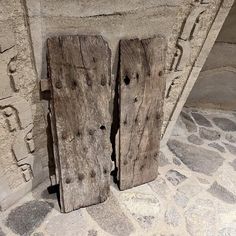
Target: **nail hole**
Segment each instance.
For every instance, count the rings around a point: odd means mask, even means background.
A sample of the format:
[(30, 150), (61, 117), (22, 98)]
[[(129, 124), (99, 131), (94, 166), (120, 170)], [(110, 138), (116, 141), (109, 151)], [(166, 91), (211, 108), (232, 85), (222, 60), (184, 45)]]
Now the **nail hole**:
[(134, 102), (137, 102), (138, 100), (138, 98), (136, 96), (134, 99)]
[(96, 174), (94, 170), (93, 169), (90, 173), (90, 177), (93, 178), (97, 175)]
[(139, 80), (139, 75), (140, 74), (136, 73), (136, 79)]
[(159, 120), (160, 118), (160, 114), (158, 112), (156, 115), (156, 119)]
[(106, 78), (103, 74), (101, 80), (101, 85), (104, 86), (105, 86), (107, 81), (106, 82)]
[(106, 168), (104, 168), (103, 171), (104, 174), (107, 174), (108, 172)]
[(62, 88), (62, 84), (61, 81), (57, 81), (55, 84), (55, 87), (59, 89)]
[(75, 89), (77, 85), (77, 81), (75, 80), (73, 80), (72, 83), (72, 90), (74, 90)]
[(122, 163), (125, 165), (129, 164), (128, 163), (128, 161), (126, 160)]
[(91, 129), (89, 131), (89, 135), (93, 135), (95, 131)]
[(77, 137), (80, 137), (81, 134), (79, 130), (77, 133)]
[(145, 165), (141, 165), (140, 170), (141, 171), (144, 169)]
[(67, 135), (65, 131), (63, 131), (61, 137), (63, 138), (61, 139), (66, 139), (67, 137)]
[(79, 173), (78, 176), (78, 180), (81, 181), (83, 180), (85, 176), (84, 175), (83, 173)]
[(124, 79), (124, 83), (127, 85), (131, 84), (130, 83), (130, 80), (128, 76), (126, 75)]
[(102, 130), (106, 130), (106, 128), (103, 124), (102, 126), (100, 126), (101, 131)]
[(87, 76), (86, 81), (88, 86), (92, 86), (92, 80), (88, 77)]
[(66, 184), (67, 184), (71, 183), (71, 179), (70, 178), (66, 178), (66, 182), (65, 180)]
[(159, 76), (162, 76), (163, 75), (163, 71), (159, 71)]

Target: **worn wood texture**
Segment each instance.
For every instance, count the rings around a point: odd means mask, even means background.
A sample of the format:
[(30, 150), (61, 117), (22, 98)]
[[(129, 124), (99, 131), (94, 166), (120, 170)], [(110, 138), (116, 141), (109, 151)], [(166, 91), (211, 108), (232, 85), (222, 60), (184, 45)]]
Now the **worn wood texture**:
[(60, 188), (61, 212), (69, 212), (76, 209), (105, 201), (109, 194), (109, 184), (111, 165), (111, 149), (110, 138), (111, 116), (109, 109), (111, 101), (111, 90), (110, 51), (106, 42), (99, 36), (62, 36), (48, 39), (48, 66), (49, 76), (51, 83), (52, 99), (51, 103), (52, 113), (54, 143), (57, 149), (55, 152), (55, 158)]
[(157, 37), (153, 38), (141, 40), (137, 39), (120, 41), (120, 71), (119, 75), (120, 81), (120, 119), (119, 142), (119, 175), (120, 189), (123, 190), (146, 183), (153, 180), (157, 177), (157, 162), (161, 135), (161, 131), (163, 112), (163, 106), (165, 87), (165, 81), (163, 76), (165, 48), (164, 39)]

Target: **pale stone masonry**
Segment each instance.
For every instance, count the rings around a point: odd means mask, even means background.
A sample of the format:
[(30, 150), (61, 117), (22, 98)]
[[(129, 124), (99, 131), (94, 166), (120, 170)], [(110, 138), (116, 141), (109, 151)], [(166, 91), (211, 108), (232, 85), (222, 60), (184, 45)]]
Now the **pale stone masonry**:
[(1, 77), (0, 92), (0, 188), (0, 208), (3, 210), (20, 198), (47, 177), (48, 173), (47, 166), (48, 166), (47, 149), (46, 124), (42, 104), (39, 98), (39, 90), (32, 49), (25, 8), (21, 1), (1, 1), (0, 5), (0, 73)]
[[(222, 127), (231, 121), (235, 124), (235, 113), (228, 111), (211, 111), (196, 109), (185, 109), (179, 118), (167, 146), (162, 148), (162, 162), (159, 168), (159, 176), (155, 181), (124, 191), (119, 191), (116, 186), (111, 186), (111, 195), (104, 203), (77, 210), (67, 214), (61, 214), (59, 209), (56, 194), (48, 194), (46, 189), (48, 182), (44, 183), (30, 193), (20, 202), (0, 214), (0, 235), (10, 235), (59, 236), (69, 235), (90, 236), (136, 236), (145, 235), (168, 236), (172, 235), (201, 236), (205, 235), (220, 236), (236, 236), (236, 172), (235, 155), (226, 148), (229, 144), (236, 148), (236, 144), (231, 142), (236, 136), (236, 132), (232, 126), (226, 132)], [(200, 139), (199, 129), (203, 127), (208, 128), (220, 133), (220, 139), (213, 141), (203, 138), (201, 144), (190, 142), (187, 138), (193, 134)], [(189, 124), (186, 119), (186, 114), (191, 118), (191, 122), (196, 126), (196, 130), (188, 130)], [(196, 114), (203, 116), (207, 123), (198, 124)], [(221, 120), (221, 125), (213, 123), (216, 118)], [(176, 145), (177, 151), (172, 152), (172, 147)], [(225, 148), (223, 154), (217, 147)], [(230, 141), (225, 140), (230, 135)], [(189, 157), (196, 155), (195, 159)], [(207, 127), (211, 123), (211, 128)]]

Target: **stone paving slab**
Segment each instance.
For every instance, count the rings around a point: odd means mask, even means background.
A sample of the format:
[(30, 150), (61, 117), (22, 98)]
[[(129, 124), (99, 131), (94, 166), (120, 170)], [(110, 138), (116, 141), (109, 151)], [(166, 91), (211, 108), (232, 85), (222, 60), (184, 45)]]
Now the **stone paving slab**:
[(235, 113), (228, 112), (200, 110), (185, 108), (180, 116), (168, 145), (162, 148), (159, 161), (158, 178), (150, 183), (125, 191), (119, 191), (115, 185), (111, 187), (111, 195), (108, 200), (101, 204), (82, 209), (66, 214), (60, 213), (56, 194), (49, 194), (47, 190), (49, 183), (45, 182), (19, 202), (0, 215), (0, 235), (59, 236), (108, 236), (112, 235), (123, 236), (200, 236), (236, 236), (236, 168), (235, 139), (236, 135), (235, 126), (236, 118)]

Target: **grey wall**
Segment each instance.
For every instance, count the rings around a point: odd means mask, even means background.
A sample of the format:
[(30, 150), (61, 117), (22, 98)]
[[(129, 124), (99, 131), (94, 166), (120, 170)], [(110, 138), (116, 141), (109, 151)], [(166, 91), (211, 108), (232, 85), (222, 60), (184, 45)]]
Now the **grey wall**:
[(190, 94), (186, 103), (186, 106), (190, 106), (208, 108), (214, 108), (228, 110), (236, 110), (236, 3), (235, 3), (229, 14), (222, 28), (215, 44), (208, 57), (206, 62), (194, 87)]

